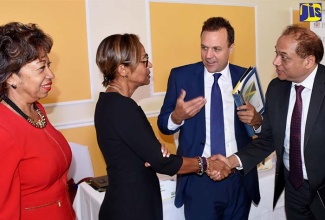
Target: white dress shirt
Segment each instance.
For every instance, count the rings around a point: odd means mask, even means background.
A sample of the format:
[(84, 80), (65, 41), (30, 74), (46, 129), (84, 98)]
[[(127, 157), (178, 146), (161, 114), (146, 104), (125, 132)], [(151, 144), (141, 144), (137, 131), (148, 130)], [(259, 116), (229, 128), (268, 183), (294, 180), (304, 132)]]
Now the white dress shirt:
[[(307, 116), (311, 97), (311, 93), (313, 88), (313, 84), (318, 67), (318, 65), (311, 74), (302, 82), (297, 85), (301, 85), (305, 87), (302, 92), (301, 97), (302, 95), (302, 110), (301, 133), (301, 153), (302, 161), (303, 175), (304, 179), (308, 180), (308, 177), (306, 171), (304, 156), (304, 138), (306, 123)], [(296, 83), (292, 83), (291, 89), (290, 96), (286, 126), (284, 144), (284, 153), (283, 158), (284, 166), (288, 169), (286, 170), (290, 170), (289, 161), (289, 157), (290, 135), (290, 131), (291, 119), (294, 106), (296, 99), (296, 94), (295, 87)]]
[[(225, 69), (221, 71), (221, 75), (218, 81), (222, 96), (223, 105), (224, 121), (225, 139), (226, 155), (229, 156), (238, 151), (237, 144), (235, 136), (234, 119), (234, 110), (235, 106), (234, 101), (232, 94), (233, 89), (231, 77), (229, 67), (229, 62)], [(211, 157), (211, 151), (210, 142), (211, 144), (210, 135), (210, 116), (211, 94), (212, 86), (214, 82), (213, 73), (209, 73), (205, 67), (204, 69), (204, 92), (207, 102), (205, 106), (205, 116), (206, 136), (206, 140), (204, 150), (202, 156), (207, 157)], [(168, 129), (174, 130), (181, 126), (186, 122), (183, 121), (181, 125), (174, 124), (171, 118), (170, 114), (168, 124)]]

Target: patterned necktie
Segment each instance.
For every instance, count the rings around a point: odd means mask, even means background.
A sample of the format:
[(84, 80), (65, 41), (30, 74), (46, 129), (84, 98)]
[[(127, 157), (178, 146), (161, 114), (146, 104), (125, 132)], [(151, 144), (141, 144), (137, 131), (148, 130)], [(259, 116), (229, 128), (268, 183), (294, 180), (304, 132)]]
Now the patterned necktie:
[(301, 93), (304, 88), (303, 86), (299, 86), (295, 85), (296, 93), (296, 100), (293, 111), (292, 115), (290, 131), (290, 140), (289, 159), (290, 169), (289, 174), (289, 178), (293, 186), (297, 189), (304, 183), (302, 167), (301, 148), (301, 126), (302, 104), (302, 100)]
[(214, 83), (212, 87), (211, 98), (210, 122), (210, 126), (211, 148), (211, 155), (217, 154), (221, 154), (225, 156), (226, 156), (225, 147), (224, 121), (223, 112), (223, 108), (222, 97), (220, 88), (218, 84), (218, 80), (221, 75), (221, 73), (216, 73), (212, 76), (214, 76)]

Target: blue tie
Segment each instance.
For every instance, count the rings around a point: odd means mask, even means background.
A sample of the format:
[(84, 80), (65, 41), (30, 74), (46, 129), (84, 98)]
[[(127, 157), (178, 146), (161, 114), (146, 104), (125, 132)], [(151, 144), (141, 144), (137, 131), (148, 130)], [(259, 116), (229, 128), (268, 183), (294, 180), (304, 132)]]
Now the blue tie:
[(214, 82), (212, 87), (211, 98), (210, 122), (210, 127), (211, 149), (211, 155), (217, 154), (221, 154), (225, 156), (226, 156), (225, 147), (224, 121), (223, 112), (223, 108), (222, 97), (220, 88), (218, 84), (218, 80), (221, 75), (221, 73), (216, 73), (212, 76), (214, 76)]

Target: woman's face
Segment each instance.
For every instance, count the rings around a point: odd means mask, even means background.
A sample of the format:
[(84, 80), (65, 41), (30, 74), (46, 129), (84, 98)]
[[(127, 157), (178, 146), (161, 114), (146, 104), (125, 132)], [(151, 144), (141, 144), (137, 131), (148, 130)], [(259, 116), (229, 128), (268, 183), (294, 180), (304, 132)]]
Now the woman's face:
[[(140, 62), (136, 68), (131, 74), (131, 76), (129, 76), (129, 81), (133, 82), (136, 86), (140, 86), (147, 85), (150, 83), (150, 68), (152, 67), (152, 63), (148, 61), (148, 55), (145, 50), (143, 46), (141, 49), (141, 58)], [(147, 62), (147, 67), (146, 65)]]
[(46, 53), (39, 59), (37, 59), (23, 66), (17, 74), (12, 74), (16, 77), (15, 81), (17, 86), (16, 91), (27, 100), (32, 102), (46, 97), (51, 89), (52, 81), (55, 77), (54, 73), (50, 69), (50, 65), (51, 63)]

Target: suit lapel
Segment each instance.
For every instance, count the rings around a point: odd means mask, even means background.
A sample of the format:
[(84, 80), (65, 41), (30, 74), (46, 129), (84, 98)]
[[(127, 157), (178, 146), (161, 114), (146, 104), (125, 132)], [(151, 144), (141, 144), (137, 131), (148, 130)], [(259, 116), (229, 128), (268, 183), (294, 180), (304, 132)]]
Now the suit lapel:
[(240, 79), (244, 72), (242, 72), (238, 71), (234, 65), (230, 64), (229, 63), (229, 68), (232, 81), (232, 85), (234, 89)]
[[(204, 81), (204, 67), (202, 62), (202, 66), (201, 66), (195, 70), (195, 78), (196, 80), (192, 83), (198, 84), (192, 88), (198, 88), (197, 94), (199, 95), (197, 96), (204, 96), (205, 98)], [(198, 114), (199, 120), (200, 121), (199, 125), (204, 125), (201, 129), (204, 131), (204, 135), (205, 133), (205, 105)]]
[[(279, 100), (278, 104), (279, 103), (276, 107), (279, 108), (278, 113), (279, 111), (279, 116), (277, 122), (278, 123), (277, 129), (279, 129), (279, 131), (278, 133), (282, 136), (277, 139), (282, 141), (284, 140), (285, 136), (286, 125), (288, 112), (289, 101), (291, 88), (292, 82), (286, 81), (282, 81), (281, 86), (282, 84), (283, 88), (279, 88), (279, 92), (277, 98)], [(269, 108), (271, 112), (272, 111), (276, 112), (278, 110), (274, 110), (273, 106), (272, 106)], [(278, 146), (283, 146), (283, 142), (282, 143)]]
[[(196, 85), (191, 88), (198, 89), (195, 91), (195, 95), (193, 98), (200, 96), (201, 96), (205, 97), (204, 82), (204, 66), (202, 62), (200, 62), (196, 67), (193, 72), (194, 74), (193, 83)], [(205, 106), (204, 106), (197, 115), (197, 121), (196, 125), (198, 129), (193, 129), (199, 134), (195, 134), (200, 138), (200, 145), (201, 143), (204, 147), (205, 142), (206, 133), (205, 118)], [(193, 155), (202, 155), (203, 151), (203, 147), (198, 147), (193, 149), (195, 151)]]
[(304, 145), (305, 147), (307, 143), (311, 133), (317, 117), (319, 113), (320, 108), (323, 104), (325, 92), (325, 67), (319, 63), (317, 72), (315, 76), (313, 88), (307, 117), (306, 123), (305, 134)]
[(198, 86), (194, 86), (194, 88), (198, 88), (198, 94), (202, 96), (205, 96), (204, 89), (204, 67), (203, 63), (199, 63), (202, 65), (198, 65), (198, 69), (197, 67), (194, 74), (195, 74), (195, 79), (197, 79), (193, 82), (196, 83), (197, 83)]

